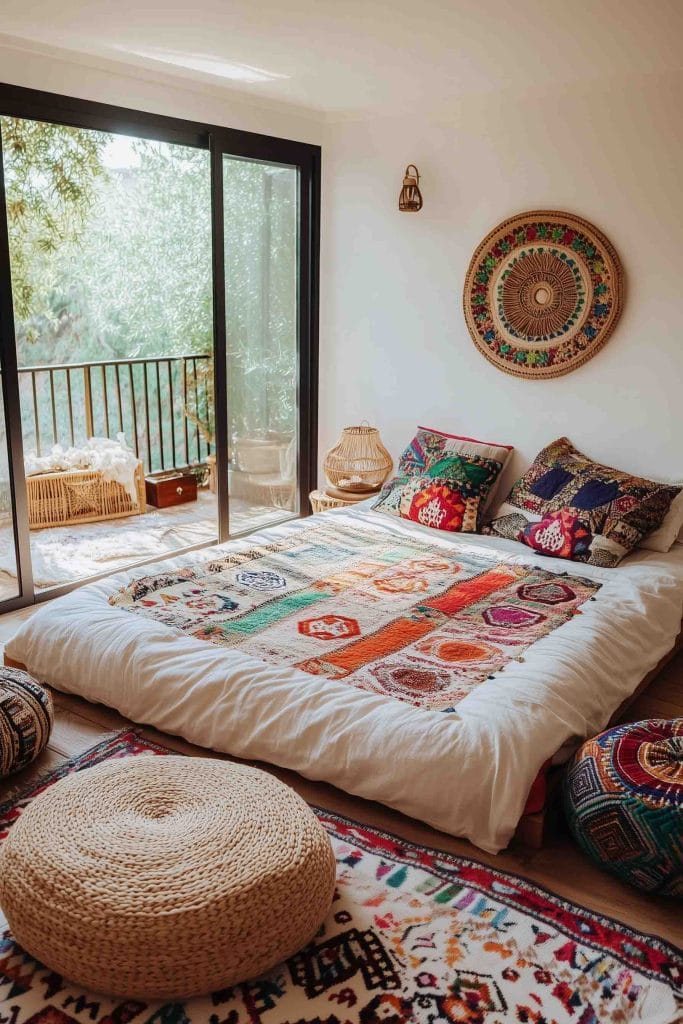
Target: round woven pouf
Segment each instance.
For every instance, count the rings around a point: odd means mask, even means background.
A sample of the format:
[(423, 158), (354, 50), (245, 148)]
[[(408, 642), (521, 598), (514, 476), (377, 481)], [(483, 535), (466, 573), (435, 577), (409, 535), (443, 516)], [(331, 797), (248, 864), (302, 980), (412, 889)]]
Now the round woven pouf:
[(672, 720), (652, 720), (616, 726), (584, 744), (569, 765), (565, 779), (565, 812), (573, 835), (585, 851), (603, 867), (634, 886), (652, 893), (683, 897), (683, 717)]
[(257, 976), (298, 950), (314, 937), (332, 902), (336, 864), (328, 835), (306, 803), (291, 789), (263, 771), (223, 761), (166, 755), (142, 755), (107, 762), (62, 779), (35, 799), (12, 828), (0, 851), (0, 902), (16, 941), (37, 960), (85, 988), (128, 997), (171, 999), (206, 993)]
[(49, 738), (53, 722), (53, 705), (51, 695), (23, 670), (0, 666), (0, 777), (6, 776), (25, 767), (35, 759), (45, 746)]

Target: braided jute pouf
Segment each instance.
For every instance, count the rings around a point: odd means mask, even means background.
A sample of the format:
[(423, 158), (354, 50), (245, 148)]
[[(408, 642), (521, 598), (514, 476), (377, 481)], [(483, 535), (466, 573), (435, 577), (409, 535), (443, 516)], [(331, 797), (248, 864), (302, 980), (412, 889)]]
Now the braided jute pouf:
[(173, 999), (206, 993), (255, 977), (296, 952), (314, 936), (332, 904), (336, 865), (329, 838), (308, 805), (292, 790), (264, 771), (224, 761), (176, 756), (142, 755), (104, 763), (63, 778), (35, 799), (16, 822), (0, 851), (0, 902), (16, 941), (44, 965), (91, 990), (129, 997)]

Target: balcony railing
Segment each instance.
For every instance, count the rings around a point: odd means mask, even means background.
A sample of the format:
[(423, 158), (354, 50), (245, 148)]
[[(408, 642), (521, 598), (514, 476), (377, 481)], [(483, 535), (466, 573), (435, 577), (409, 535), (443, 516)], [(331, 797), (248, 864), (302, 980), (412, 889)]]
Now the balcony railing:
[(141, 460), (147, 474), (204, 462), (213, 450), (197, 424), (211, 422), (214, 410), (209, 407), (211, 389), (206, 387), (212, 359), (209, 355), (195, 354), (157, 358), (140, 358), (22, 367), (19, 371), (24, 448), (44, 455), (57, 443), (67, 446), (80, 444), (92, 436), (114, 437), (122, 431)]

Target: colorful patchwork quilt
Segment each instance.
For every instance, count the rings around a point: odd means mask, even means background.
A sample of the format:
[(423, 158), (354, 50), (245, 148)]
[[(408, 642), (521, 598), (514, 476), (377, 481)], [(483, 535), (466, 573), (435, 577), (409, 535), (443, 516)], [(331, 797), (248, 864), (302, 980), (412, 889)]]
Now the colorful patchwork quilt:
[(109, 598), (110, 605), (152, 618), (191, 636), (242, 652), (269, 664), (294, 668), (308, 674), (346, 682), (361, 689), (389, 696), (421, 708), (448, 712), (477, 685), (522, 655), (532, 644), (569, 620), (598, 589), (600, 583), (502, 560), (499, 552), (473, 551), (466, 546), (438, 546), (418, 536), (393, 535), (368, 525), (361, 531), (333, 521), (295, 532), (268, 545), (236, 548), (216, 560), (137, 579)]

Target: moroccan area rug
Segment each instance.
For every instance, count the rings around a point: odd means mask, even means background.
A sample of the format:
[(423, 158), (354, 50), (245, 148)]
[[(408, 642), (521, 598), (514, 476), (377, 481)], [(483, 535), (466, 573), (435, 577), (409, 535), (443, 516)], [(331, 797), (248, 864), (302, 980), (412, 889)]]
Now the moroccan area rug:
[[(575, 1024), (629, 1023), (674, 1024), (683, 1020), (683, 955), (661, 939), (645, 935), (568, 902), (526, 880), (459, 857), (423, 847), (331, 813), (315, 809), (331, 838), (337, 861), (337, 889), (332, 909), (312, 944), (262, 978), (180, 1004), (114, 999), (86, 992), (36, 962), (15, 944), (0, 914), (0, 1024), (348, 1024)], [(171, 752), (142, 740), (135, 731), (124, 731), (54, 770), (13, 803), (0, 806), (0, 842), (32, 799), (69, 772), (84, 770), (108, 758)]]

